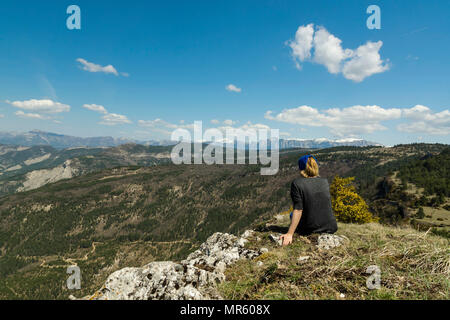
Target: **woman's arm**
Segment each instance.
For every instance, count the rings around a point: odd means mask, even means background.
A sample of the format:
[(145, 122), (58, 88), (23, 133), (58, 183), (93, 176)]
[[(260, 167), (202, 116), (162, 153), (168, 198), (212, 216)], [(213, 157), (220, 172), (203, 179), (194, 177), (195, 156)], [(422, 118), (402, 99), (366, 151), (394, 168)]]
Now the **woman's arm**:
[(300, 221), (302, 214), (303, 210), (299, 210), (295, 209), (294, 208), (291, 223), (288, 231), (286, 234), (281, 236), (282, 241), (283, 241), (282, 245), (284, 246), (288, 245), (293, 242), (292, 241), (292, 237)]

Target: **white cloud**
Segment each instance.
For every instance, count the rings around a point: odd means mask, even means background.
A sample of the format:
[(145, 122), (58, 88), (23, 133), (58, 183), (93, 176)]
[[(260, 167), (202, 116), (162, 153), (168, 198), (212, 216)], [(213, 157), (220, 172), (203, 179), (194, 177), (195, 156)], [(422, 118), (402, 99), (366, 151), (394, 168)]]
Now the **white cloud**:
[(228, 120), (224, 120), (223, 123), (224, 125), (231, 126), (237, 123), (237, 121), (232, 121), (234, 120), (226, 119)]
[(0, 119), (5, 117), (4, 116), (3, 114), (0, 114)]
[(402, 120), (407, 121), (396, 126), (399, 131), (411, 133), (424, 133), (436, 135), (446, 135), (450, 134), (450, 111), (446, 110), (436, 113), (432, 112), (430, 108), (420, 105), (410, 108), (385, 108), (375, 105), (364, 106), (358, 105), (345, 108), (332, 108), (324, 110), (319, 110), (309, 106), (304, 105), (296, 108), (286, 109), (279, 113), (274, 115), (272, 111), (267, 111), (265, 115), (266, 119), (305, 126), (318, 127), (325, 127), (329, 129), (331, 133), (340, 136), (352, 136), (371, 133), (387, 129), (382, 123), (383, 121), (398, 120)]
[(232, 134), (235, 134), (243, 131), (245, 132), (251, 130), (256, 130), (263, 129), (268, 130), (272, 129), (268, 126), (264, 124), (256, 123), (255, 124), (249, 121), (248, 122), (240, 126), (235, 127), (237, 126), (228, 125), (222, 126), (215, 128), (221, 131), (225, 134), (227, 130)]
[(254, 124), (252, 122), (248, 121), (247, 123), (239, 127), (239, 129), (246, 130), (253, 129), (257, 130), (259, 129), (263, 129), (270, 130), (271, 128), (267, 125), (258, 123)]
[(5, 102), (17, 108), (38, 113), (53, 114), (61, 113), (70, 111), (70, 106), (65, 104), (60, 103), (49, 99), (44, 99), (40, 100), (36, 99), (29, 99), (31, 100), (19, 101), (12, 101), (14, 102), (8, 101)]
[(46, 116), (36, 113), (26, 113), (20, 110), (16, 112), (15, 111), (15, 115), (22, 118), (26, 118), (37, 119), (44, 120), (51, 119), (47, 116)]
[(391, 108), (393, 109), (385, 109), (378, 106), (354, 106), (341, 109), (337, 108), (333, 108), (321, 111), (315, 108), (304, 105), (296, 108), (286, 109), (274, 116), (272, 111), (267, 111), (265, 115), (266, 119), (278, 121), (305, 126), (320, 127), (326, 127), (334, 134), (340, 136), (365, 134), (387, 129), (386, 127), (381, 124), (381, 121), (391, 120), (400, 118), (402, 113), (401, 109)]
[[(357, 82), (361, 82), (367, 77), (377, 73), (385, 72), (389, 69), (389, 65), (381, 59), (379, 52), (382, 46), (382, 41), (374, 42), (368, 41), (366, 44), (359, 46), (356, 50), (346, 49), (341, 46), (342, 40), (331, 34), (323, 27), (319, 26), (314, 31), (314, 25), (310, 24), (305, 26), (300, 26), (296, 32), (295, 39), (287, 42), (292, 51), (291, 53), (294, 59), (297, 68), (301, 69), (300, 62), (309, 61), (324, 65), (330, 73), (335, 74), (342, 73), (345, 78)], [(314, 50), (313, 54), (310, 52)]]
[(431, 110), (427, 107), (422, 105), (417, 105), (412, 108), (408, 109), (403, 109), (403, 113), (404, 117), (414, 120), (421, 120), (425, 118), (427, 118), (427, 120), (433, 120), (437, 117), (431, 114)]
[(385, 109), (381, 107), (376, 105), (370, 106), (362, 106), (358, 105), (341, 109), (337, 108), (333, 108), (326, 110), (326, 113), (330, 115), (330, 117), (338, 119), (346, 119), (351, 122), (356, 121), (361, 121), (363, 120), (367, 122), (389, 120), (396, 119), (400, 117), (401, 113), (400, 109), (394, 108), (389, 109)]
[(302, 62), (306, 59), (311, 57), (311, 53), (310, 53), (312, 46), (314, 30), (313, 24), (309, 24), (305, 26), (301, 26), (296, 30), (295, 40), (291, 40), (286, 43), (291, 47), (292, 51), (292, 55), (296, 63), (297, 68), (301, 70), (301, 65), (295, 60), (297, 59)]
[(402, 114), (404, 118), (412, 121), (413, 122), (399, 124), (396, 128), (400, 131), (410, 133), (422, 133), (434, 135), (450, 135), (450, 110), (447, 109), (437, 113), (433, 113), (431, 109), (425, 106), (421, 105), (417, 105), (412, 108), (408, 109), (403, 109)]
[(123, 124), (128, 124), (133, 123), (126, 117), (128, 116), (113, 113), (109, 113), (105, 107), (101, 105), (93, 104), (84, 104), (82, 107), (89, 110), (99, 113), (104, 115), (100, 118), (102, 119), (99, 123), (99, 124), (111, 126)]
[(314, 61), (327, 67), (328, 71), (333, 74), (339, 73), (341, 70), (341, 62), (346, 59), (352, 56), (352, 51), (348, 49), (343, 49), (341, 45), (341, 40), (328, 32), (325, 28), (319, 27), (314, 36), (314, 41), (313, 39), (314, 47)]
[(265, 114), (266, 119), (295, 124), (307, 123), (312, 126), (320, 126), (320, 121), (318, 118), (320, 115), (318, 110), (308, 106), (305, 105), (290, 109), (285, 109), (280, 113), (273, 117), (273, 112), (269, 110)]
[[(109, 74), (113, 74), (119, 77), (119, 73), (114, 66), (111, 65), (103, 66), (93, 63), (81, 58), (79, 58), (75, 60), (80, 63), (82, 65), (82, 69), (89, 72), (95, 72), (93, 73), (99, 72)], [(127, 77), (129, 76), (129, 74), (121, 71), (120, 75)]]
[[(68, 105), (57, 102), (50, 99), (29, 99), (31, 100), (17, 101), (10, 101), (6, 100), (6, 102), (14, 107), (22, 110), (15, 112), (16, 116), (23, 118), (37, 119), (44, 120), (54, 119), (57, 114), (70, 111), (71, 107)], [(27, 111), (29, 112), (24, 112), (23, 110)]]
[(93, 111), (103, 114), (107, 114), (108, 113), (106, 109), (101, 105), (91, 104), (84, 104), (82, 107), (87, 109)]
[(418, 122), (399, 124), (396, 129), (402, 132), (413, 133), (423, 133), (433, 135), (450, 135), (450, 129), (447, 125), (447, 127), (435, 127), (431, 125), (425, 121), (416, 121)]
[[(138, 123), (139, 126), (147, 128), (149, 132), (157, 133), (162, 134), (166, 136), (170, 136), (173, 131), (177, 129), (186, 129), (192, 132), (194, 125), (192, 124), (179, 124), (179, 125), (167, 122), (158, 118), (153, 120), (139, 120)], [(239, 121), (228, 120), (224, 120), (222, 126), (214, 127), (210, 129), (219, 129), (224, 135), (228, 129), (231, 134), (237, 134), (243, 131), (252, 130), (265, 129), (270, 130), (270, 127), (266, 125), (258, 123), (254, 124), (250, 121), (240, 126), (234, 126)], [(210, 122), (214, 124), (218, 124), (221, 122), (213, 118)], [(203, 127), (203, 131), (209, 128)]]
[(406, 56), (406, 60), (411, 61), (415, 61), (419, 60), (419, 57), (411, 54), (409, 54)]
[(228, 85), (224, 88), (227, 88), (225, 89), (231, 92), (235, 92), (239, 93), (243, 90), (240, 88), (239, 88), (233, 84), (230, 84)]
[[(227, 126), (231, 126), (236, 124), (237, 123), (239, 122), (237, 121), (236, 121), (229, 119), (227, 119), (222, 122), (222, 123)], [(216, 119), (212, 119), (210, 122), (215, 125), (220, 124), (220, 121)]]
[(122, 115), (113, 113), (109, 113), (102, 116), (102, 121), (100, 122), (99, 123), (103, 125), (107, 125), (111, 126), (123, 124), (128, 124), (133, 123), (124, 115)]
[[(223, 140), (216, 140), (216, 142), (223, 142), (221, 143), (233, 142), (235, 138), (240, 141), (245, 141), (241, 139), (256, 133), (258, 136), (258, 130), (263, 129), (270, 130), (271, 128), (266, 125), (258, 123), (255, 124), (249, 121), (241, 126), (224, 125), (212, 129), (216, 129), (221, 132), (223, 136)], [(226, 140), (230, 138), (228, 135), (235, 137), (230, 140)]]
[(175, 130), (180, 128), (187, 129), (193, 129), (193, 124), (185, 124), (185, 122), (180, 120), (180, 124), (176, 124), (170, 123), (161, 119), (157, 118), (158, 119), (150, 120), (138, 120), (138, 126), (147, 128), (150, 132), (162, 134), (170, 137), (171, 133)]
[(377, 73), (381, 73), (389, 69), (389, 65), (385, 63), (381, 58), (379, 52), (382, 45), (382, 41), (374, 42), (368, 41), (365, 45), (361, 45), (354, 53), (352, 58), (344, 63), (342, 70), (342, 72), (345, 78), (352, 80), (356, 82), (361, 82), (367, 77)]
[(143, 127), (154, 128), (161, 127), (171, 129), (177, 129), (179, 126), (175, 124), (172, 124), (161, 119), (158, 118), (154, 120), (140, 120), (138, 121), (138, 125)]

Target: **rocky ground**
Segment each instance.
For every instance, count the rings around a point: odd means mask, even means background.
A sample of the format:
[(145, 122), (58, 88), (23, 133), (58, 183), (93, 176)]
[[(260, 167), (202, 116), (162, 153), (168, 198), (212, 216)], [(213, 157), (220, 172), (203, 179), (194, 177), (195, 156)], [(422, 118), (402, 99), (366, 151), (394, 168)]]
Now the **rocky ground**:
[[(150, 263), (140, 268), (125, 268), (117, 271), (110, 275), (102, 288), (90, 296), (83, 298), (91, 300), (150, 300), (161, 299), (178, 300), (182, 299), (187, 300), (222, 299), (221, 293), (217, 290), (217, 285), (225, 280), (225, 272), (228, 267), (237, 261), (243, 259), (251, 260), (270, 250), (266, 248), (252, 249), (245, 248), (250, 239), (255, 240), (254, 231), (248, 230), (239, 237), (225, 233), (215, 233), (202, 244), (199, 249), (190, 254), (186, 259), (178, 263), (170, 261), (160, 261)], [(345, 242), (345, 238), (335, 235), (324, 235), (317, 236), (317, 248), (321, 250), (328, 250), (339, 246)], [(271, 233), (269, 237), (277, 246), (281, 246), (280, 234)], [(308, 260), (308, 256), (302, 259)]]
[[(426, 232), (420, 232), (410, 228), (394, 228), (375, 223), (359, 225), (339, 223), (339, 229), (336, 235), (313, 235), (306, 237), (295, 235), (293, 244), (286, 247), (281, 247), (280, 235), (286, 231), (289, 220), (288, 215), (277, 215), (270, 221), (245, 232), (239, 237), (225, 233), (215, 233), (195, 251), (184, 260), (177, 262), (166, 261), (150, 263), (140, 268), (124, 268), (110, 275), (101, 289), (84, 299), (112, 300), (159, 299), (302, 299), (450, 299), (450, 251), (449, 240)], [(374, 271), (378, 272), (379, 279), (374, 278)]]

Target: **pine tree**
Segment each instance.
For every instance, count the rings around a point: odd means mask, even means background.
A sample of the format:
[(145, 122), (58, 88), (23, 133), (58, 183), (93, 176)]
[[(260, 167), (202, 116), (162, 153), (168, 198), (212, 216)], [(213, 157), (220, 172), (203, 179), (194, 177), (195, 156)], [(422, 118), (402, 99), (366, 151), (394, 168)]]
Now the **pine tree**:
[(420, 207), (417, 212), (417, 218), (419, 219), (423, 219), (425, 216), (424, 209), (421, 207)]

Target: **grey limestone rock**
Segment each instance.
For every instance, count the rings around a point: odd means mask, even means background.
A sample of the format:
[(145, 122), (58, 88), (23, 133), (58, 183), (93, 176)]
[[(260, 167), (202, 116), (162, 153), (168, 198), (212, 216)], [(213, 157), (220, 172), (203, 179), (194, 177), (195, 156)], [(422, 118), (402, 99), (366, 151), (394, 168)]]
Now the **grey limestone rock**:
[[(225, 279), (224, 272), (227, 266), (240, 259), (251, 259), (260, 255), (260, 251), (250, 250), (243, 247), (247, 241), (243, 236), (239, 238), (233, 235), (225, 233), (215, 233), (202, 244), (199, 249), (190, 254), (187, 258), (179, 263), (168, 261), (152, 262), (140, 268), (125, 268), (112, 273), (105, 282), (104, 286), (88, 299), (107, 300), (155, 300), (159, 299), (172, 300), (191, 300), (222, 299), (215, 289), (217, 283)], [(246, 231), (245, 236), (248, 237), (253, 233)]]
[(321, 234), (320, 236), (319, 234), (317, 246), (320, 249), (328, 250), (342, 245), (346, 239), (343, 237), (337, 235), (331, 234)]

